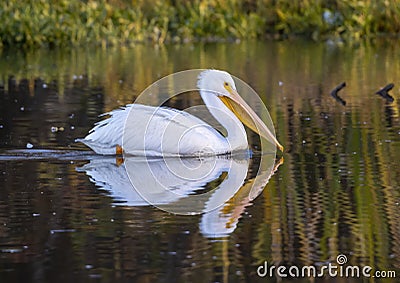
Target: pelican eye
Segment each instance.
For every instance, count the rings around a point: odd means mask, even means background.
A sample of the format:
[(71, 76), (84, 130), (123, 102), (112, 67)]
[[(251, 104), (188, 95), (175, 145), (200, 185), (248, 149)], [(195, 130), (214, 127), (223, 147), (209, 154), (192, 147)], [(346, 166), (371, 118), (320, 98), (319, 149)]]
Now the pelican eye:
[(224, 82), (224, 86), (227, 87), (229, 86), (229, 83), (228, 82)]

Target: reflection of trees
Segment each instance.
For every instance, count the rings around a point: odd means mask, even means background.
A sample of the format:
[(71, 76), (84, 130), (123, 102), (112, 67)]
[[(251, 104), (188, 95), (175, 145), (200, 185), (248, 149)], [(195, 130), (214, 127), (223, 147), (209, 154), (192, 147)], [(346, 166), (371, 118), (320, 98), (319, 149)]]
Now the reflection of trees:
[[(74, 81), (69, 85), (65, 87), (60, 86), (57, 80), (46, 82), (41, 79), (35, 79), (31, 81), (27, 79), (21, 79), (18, 81), (11, 75), (0, 93), (0, 123), (2, 127), (0, 134), (0, 146), (11, 148), (19, 148), (24, 147), (28, 142), (32, 143), (35, 147), (47, 147), (52, 144), (56, 143), (60, 146), (66, 146), (72, 143), (77, 136), (86, 134), (87, 130), (87, 124), (93, 123), (98, 120), (98, 115), (102, 113), (104, 108), (103, 96), (104, 94), (102, 87), (94, 86), (90, 86), (86, 76)], [(63, 92), (63, 96), (59, 95)]]
[[(400, 266), (399, 171), (399, 102), (388, 104), (373, 93), (390, 81), (398, 81), (400, 68), (393, 62), (399, 48), (364, 46), (349, 48), (303, 43), (290, 44), (262, 42), (226, 45), (167, 46), (156, 50), (141, 45), (132, 50), (126, 49), (89, 52), (51, 53), (48, 59), (28, 54), (23, 64), (16, 57), (14, 69), (6, 68), (4, 91), (0, 93), (1, 123), (9, 128), (0, 130), (2, 147), (24, 147), (27, 140), (34, 136), (42, 146), (58, 147), (86, 134), (100, 113), (132, 101), (135, 95), (160, 76), (191, 67), (216, 67), (228, 70), (248, 82), (259, 92), (270, 111), (279, 139), (285, 147), (285, 161), (264, 192), (246, 212), (231, 237), (223, 242), (205, 240), (198, 229), (199, 216), (192, 219), (170, 215), (156, 209), (111, 207), (112, 200), (94, 189), (86, 177), (75, 173), (76, 164), (36, 162), (0, 163), (0, 184), (0, 225), (1, 242), (9, 246), (31, 246), (25, 257), (13, 257), (14, 262), (31, 262), (33, 256), (42, 255), (49, 248), (51, 259), (68, 272), (80, 267), (83, 273), (97, 273), (110, 278), (127, 275), (144, 280), (168, 274), (169, 278), (207, 281), (224, 278), (222, 270), (229, 260), (230, 271), (241, 270), (241, 276), (230, 273), (233, 278), (252, 279), (257, 264), (262, 262), (308, 264), (335, 260), (339, 253), (346, 254), (352, 264), (368, 264), (382, 270)], [(340, 92), (347, 104), (344, 108), (329, 96), (330, 89), (345, 80), (348, 86)], [(48, 231), (56, 228), (73, 228), (77, 233), (61, 233), (50, 237)], [(21, 105), (12, 103), (11, 95), (24, 100), (25, 111), (20, 111)], [(35, 77), (42, 77), (49, 88), (35, 87)], [(186, 101), (171, 101), (171, 105), (185, 106), (194, 103), (185, 96)], [(49, 128), (54, 125), (66, 128), (65, 132), (52, 133)], [(24, 65), (41, 65), (42, 69), (27, 70)], [(7, 75), (15, 74), (15, 82), (8, 83)], [(84, 270), (84, 264), (92, 264), (95, 270)], [(42, 216), (33, 219), (32, 214), (37, 212)], [(47, 263), (37, 260), (43, 269)], [(11, 85), (19, 90), (13, 95)], [(74, 132), (67, 129), (72, 125), (76, 126)], [(256, 163), (252, 165), (253, 174), (257, 168)], [(27, 172), (23, 177), (17, 172)], [(74, 262), (65, 261), (66, 256)], [(78, 78), (83, 73), (87, 78)]]
[[(382, 76), (375, 76), (368, 73), (371, 56), (376, 49), (365, 47), (348, 54), (344, 53), (333, 59), (325, 48), (314, 50), (314, 60), (309, 62), (310, 67), (301, 71), (294, 66), (293, 73), (298, 72), (299, 81), (320, 81), (327, 89), (321, 91), (316, 87), (289, 85), (283, 94), (285, 101), (277, 101), (278, 106), (273, 109), (272, 114), (278, 122), (278, 135), (289, 150), (285, 156), (287, 168), (283, 167), (277, 175), (282, 175), (282, 181), (274, 188), (266, 191), (266, 197), (274, 200), (265, 204), (273, 216), (260, 225), (268, 224), (272, 228), (264, 230), (264, 235), (260, 234), (258, 246), (263, 247), (263, 251), (257, 249), (254, 255), (261, 261), (271, 253), (271, 262), (295, 262), (299, 264), (308, 264), (324, 260), (333, 260), (340, 253), (348, 254), (352, 263), (368, 264), (379, 269), (387, 269), (399, 255), (399, 227), (398, 204), (400, 195), (399, 190), (399, 174), (395, 164), (400, 157), (398, 147), (398, 136), (399, 126), (398, 103), (388, 104), (375, 95), (370, 87), (382, 85)], [(349, 83), (343, 93), (349, 103), (345, 108), (329, 97), (329, 87), (344, 79)], [(280, 49), (282, 53), (277, 64), (286, 65), (285, 60), (291, 60), (291, 55)], [(380, 60), (390, 62), (393, 50), (388, 50), (389, 54), (381, 54)], [(301, 67), (307, 66), (307, 62), (295, 62)], [(381, 66), (377, 66), (383, 74), (388, 71)], [(333, 67), (331, 71), (323, 71), (326, 66)], [(295, 60), (308, 60), (308, 57), (299, 57)], [(398, 74), (400, 70), (394, 67), (393, 73)], [(384, 79), (390, 81), (391, 76), (387, 75)], [(395, 260), (394, 264), (399, 268), (399, 262)], [(338, 60), (335, 65), (331, 60)], [(276, 92), (283, 92), (277, 88)]]

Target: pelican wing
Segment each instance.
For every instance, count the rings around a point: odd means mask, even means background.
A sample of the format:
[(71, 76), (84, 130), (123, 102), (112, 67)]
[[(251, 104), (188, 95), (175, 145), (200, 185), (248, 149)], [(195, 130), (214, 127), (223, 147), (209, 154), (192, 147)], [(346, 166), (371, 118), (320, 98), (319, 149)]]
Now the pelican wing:
[(96, 123), (94, 127), (90, 130), (88, 135), (82, 139), (77, 139), (74, 141), (83, 143), (99, 154), (108, 155), (114, 155), (116, 152), (116, 147), (117, 145), (121, 146), (122, 144), (123, 129), (125, 124), (126, 118), (132, 105), (127, 105), (127, 106), (105, 113), (99, 116), (111, 116), (108, 118), (100, 121)]
[[(95, 124), (95, 126), (84, 139), (76, 140), (85, 144), (94, 150), (97, 154), (111, 155), (116, 153), (116, 145), (122, 146), (125, 152), (134, 155), (166, 155), (179, 152), (181, 154), (193, 153), (193, 149), (205, 147), (214, 148), (218, 150), (225, 150), (220, 148), (226, 146), (223, 136), (209, 125), (200, 119), (186, 112), (164, 107), (155, 107), (138, 104), (131, 104), (124, 107), (104, 114), (110, 117)], [(178, 152), (177, 147), (178, 145), (180, 149)]]

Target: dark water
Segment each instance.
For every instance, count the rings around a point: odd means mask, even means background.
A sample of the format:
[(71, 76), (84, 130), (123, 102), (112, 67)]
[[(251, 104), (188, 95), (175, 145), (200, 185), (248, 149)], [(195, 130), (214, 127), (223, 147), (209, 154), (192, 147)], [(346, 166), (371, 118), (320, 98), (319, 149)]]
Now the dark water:
[[(13, 52), (2, 52), (0, 59), (0, 153), (0, 282), (237, 282), (246, 281), (275, 282), (278, 277), (258, 277), (257, 268), (266, 261), (271, 265), (297, 266), (338, 264), (337, 256), (341, 254), (347, 257), (348, 262), (339, 266), (371, 266), (374, 271), (396, 271), (400, 277), (400, 138), (399, 99), (400, 56), (398, 43), (378, 42), (374, 44), (347, 46), (298, 42), (250, 42), (238, 44), (213, 44), (158, 47), (144, 46), (128, 49)], [(273, 176), (265, 175), (263, 181), (268, 183), (257, 198), (249, 201), (247, 185), (254, 182), (259, 164), (258, 158), (237, 162), (247, 180), (218, 213), (192, 216), (175, 215), (137, 201), (126, 187), (125, 165), (114, 159), (93, 156), (82, 146), (74, 143), (74, 138), (83, 137), (98, 119), (98, 115), (130, 102), (147, 86), (162, 76), (188, 68), (213, 68), (224, 69), (249, 83), (259, 94), (269, 109), (280, 142), (285, 146), (284, 160)], [(393, 103), (374, 93), (392, 81), (396, 85), (390, 93), (395, 99)], [(334, 277), (325, 276), (315, 281), (361, 282), (367, 278), (347, 278), (343, 275)], [(346, 105), (330, 96), (330, 91), (345, 80), (347, 86), (338, 93)], [(199, 102), (199, 98), (185, 98), (170, 102), (180, 108)], [(208, 180), (208, 186), (222, 183), (226, 172), (222, 169), (215, 173), (214, 180)], [(372, 279), (377, 282), (393, 282), (397, 279)], [(291, 278), (297, 281), (309, 282), (309, 278)], [(252, 148), (256, 147), (257, 139), (252, 135)]]

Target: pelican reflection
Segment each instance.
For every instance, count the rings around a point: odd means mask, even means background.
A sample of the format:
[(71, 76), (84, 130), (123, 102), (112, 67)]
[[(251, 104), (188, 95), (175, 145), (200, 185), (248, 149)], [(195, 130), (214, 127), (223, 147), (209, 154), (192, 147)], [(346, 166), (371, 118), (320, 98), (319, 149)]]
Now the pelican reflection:
[(84, 166), (77, 168), (77, 171), (84, 172), (89, 176), (91, 181), (102, 189), (107, 190), (116, 201), (115, 205), (136, 206), (144, 206), (153, 205), (170, 212), (181, 214), (202, 214), (200, 229), (203, 235), (207, 237), (225, 237), (233, 232), (241, 215), (254, 198), (259, 195), (276, 169), (274, 154), (261, 159), (259, 173), (255, 178), (247, 179), (249, 166), (251, 159), (247, 156), (229, 156), (198, 158), (160, 158), (128, 157), (121, 163), (116, 161), (115, 157), (95, 156)]

